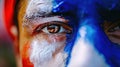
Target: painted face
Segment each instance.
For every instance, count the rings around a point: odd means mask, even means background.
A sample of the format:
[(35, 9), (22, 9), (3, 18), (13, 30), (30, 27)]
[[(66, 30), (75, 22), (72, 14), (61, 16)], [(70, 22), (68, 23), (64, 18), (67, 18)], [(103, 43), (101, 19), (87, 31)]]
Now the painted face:
[[(30, 1), (25, 0), (21, 2), (18, 17), (19, 24), (20, 38), (20, 53), (22, 61), (23, 67), (99, 67), (120, 66), (120, 53), (119, 55), (120, 49), (120, 45), (119, 47), (120, 41), (120, 26), (119, 28), (120, 23), (118, 20), (120, 16), (119, 12), (120, 8), (116, 6), (119, 3), (115, 1), (106, 4), (106, 1), (85, 0), (83, 1), (75, 0), (74, 2), (67, 0), (28, 0)], [(115, 8), (119, 10), (117, 14), (114, 10)], [(113, 4), (114, 2), (115, 6), (113, 8)]]

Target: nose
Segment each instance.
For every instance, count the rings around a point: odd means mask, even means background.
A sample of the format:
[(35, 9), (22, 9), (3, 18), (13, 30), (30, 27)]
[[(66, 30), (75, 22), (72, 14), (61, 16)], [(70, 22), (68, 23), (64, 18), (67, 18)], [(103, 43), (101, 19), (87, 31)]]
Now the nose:
[(96, 31), (92, 26), (88, 25), (85, 25), (81, 26), (78, 30), (77, 35), (74, 46), (73, 47), (71, 54), (71, 58), (69, 62), (68, 67), (109, 67), (107, 63), (106, 64), (104, 55), (100, 54), (96, 48), (94, 46), (97, 44), (94, 44), (94, 40), (92, 40), (92, 37), (96, 35), (93, 35), (97, 32)]

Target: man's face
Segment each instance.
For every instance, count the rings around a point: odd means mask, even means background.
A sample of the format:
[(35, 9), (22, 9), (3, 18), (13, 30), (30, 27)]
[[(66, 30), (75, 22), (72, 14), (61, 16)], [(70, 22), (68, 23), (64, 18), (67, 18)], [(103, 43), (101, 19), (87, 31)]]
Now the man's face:
[[(120, 52), (120, 48), (118, 44), (120, 44), (120, 39), (115, 37), (115, 36), (119, 36), (119, 31), (120, 29), (118, 28), (111, 32), (111, 28), (113, 29), (114, 25), (117, 27), (116, 25), (120, 23), (119, 22), (115, 23), (116, 24), (105, 22), (107, 23), (103, 23), (102, 18), (100, 21), (101, 16), (97, 11), (96, 7), (95, 6), (99, 8), (101, 6), (96, 6), (96, 4), (94, 4), (94, 0), (89, 0), (92, 2), (87, 2), (86, 0), (82, 2), (75, 0), (75, 2), (72, 2), (68, 0), (28, 0), (30, 1), (23, 0), (25, 1), (21, 2), (20, 8), (18, 16), (19, 26), (19, 35), (20, 39), (19, 40), (21, 60), (22, 60), (23, 67), (73, 67), (107, 67), (113, 65), (113, 66), (117, 65), (120, 66), (118, 58), (120, 59), (120, 55), (117, 53)], [(116, 45), (112, 43), (117, 43), (117, 45)], [(105, 25), (107, 25), (107, 30)], [(88, 7), (91, 6), (91, 9)], [(113, 41), (111, 43), (110, 39), (111, 40)], [(115, 52), (116, 53), (112, 53), (110, 52)], [(115, 62), (115, 64), (112, 63)]]

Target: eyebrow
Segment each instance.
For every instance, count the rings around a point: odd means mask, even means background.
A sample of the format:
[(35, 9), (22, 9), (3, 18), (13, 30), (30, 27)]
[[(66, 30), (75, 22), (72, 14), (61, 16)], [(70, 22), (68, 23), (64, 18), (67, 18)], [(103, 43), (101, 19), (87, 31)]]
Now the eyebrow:
[(30, 15), (32, 16), (25, 15), (25, 17), (23, 18), (28, 19), (34, 19), (38, 18), (49, 17), (53, 15), (50, 13), (48, 14), (37, 12), (38, 15), (34, 14)]
[[(52, 22), (53, 21), (69, 22), (69, 17), (71, 16), (71, 17), (76, 18), (76, 16), (69, 12), (56, 12), (56, 13), (53, 13), (52, 12), (44, 16), (44, 14), (42, 14), (43, 16), (35, 16), (34, 14), (31, 17), (28, 17), (26, 16), (23, 18), (23, 27), (27, 27), (31, 25), (33, 26), (34, 24), (43, 24), (43, 23)], [(59, 19), (58, 18), (54, 18), (55, 16), (59, 16)], [(50, 18), (51, 18), (51, 19)], [(60, 18), (61, 18), (61, 19)], [(63, 19), (64, 18), (64, 19)], [(49, 19), (50, 19), (50, 20)], [(41, 22), (41, 23), (40, 22)]]
[(65, 1), (61, 1), (58, 3), (56, 4), (58, 5), (53, 5), (53, 3), (49, 3), (52, 1), (48, 2), (48, 4), (47, 4), (43, 1), (42, 3), (41, 0), (39, 4), (39, 2), (35, 2), (37, 3), (33, 5), (34, 4), (29, 3), (29, 7), (28, 5), (26, 13), (25, 18), (32, 19), (39, 17), (44, 17), (57, 16), (55, 15), (60, 16), (70, 16), (68, 15), (73, 16), (74, 13), (75, 15), (75, 12), (76, 8), (74, 8), (76, 7), (72, 8), (73, 6), (68, 8), (68, 6), (72, 5), (70, 3), (66, 1), (65, 3)]
[[(73, 13), (69, 12), (54, 12), (56, 13), (52, 12), (47, 14), (42, 13), (37, 15), (33, 14), (31, 16), (27, 16), (25, 13), (24, 19), (29, 20), (36, 20), (38, 18), (43, 18), (48, 17), (57, 16), (64, 17), (71, 16), (75, 17), (75, 15)], [(39, 13), (40, 13), (40, 11), (36, 12)]]

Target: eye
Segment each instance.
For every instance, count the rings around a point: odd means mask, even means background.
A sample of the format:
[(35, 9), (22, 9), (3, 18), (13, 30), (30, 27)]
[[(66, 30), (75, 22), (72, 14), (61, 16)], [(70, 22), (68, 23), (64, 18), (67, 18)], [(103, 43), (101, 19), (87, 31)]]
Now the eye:
[(42, 30), (45, 32), (52, 33), (58, 33), (60, 30), (61, 26), (57, 25), (51, 25), (46, 27)]
[(108, 30), (108, 32), (112, 32), (119, 31), (120, 29), (120, 24)]
[(111, 41), (112, 42), (118, 44), (120, 44), (120, 21), (116, 21), (118, 22), (105, 22), (103, 26), (105, 32), (108, 37)]
[(51, 33), (52, 34), (65, 32), (65, 30), (62, 26), (58, 25), (54, 25), (56, 24), (47, 26), (41, 30), (45, 33)]
[(41, 25), (40, 25), (36, 28), (34, 33), (41, 33), (42, 32), (48, 34), (55, 34), (62, 33), (66, 33), (70, 34), (72, 32), (72, 28), (67, 24), (62, 22), (55, 21), (53, 22), (48, 22)]

